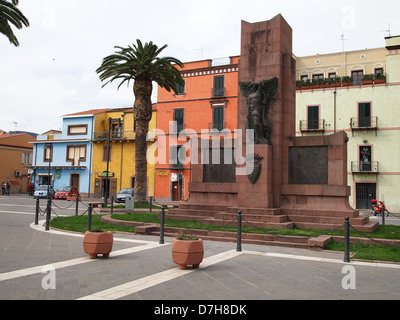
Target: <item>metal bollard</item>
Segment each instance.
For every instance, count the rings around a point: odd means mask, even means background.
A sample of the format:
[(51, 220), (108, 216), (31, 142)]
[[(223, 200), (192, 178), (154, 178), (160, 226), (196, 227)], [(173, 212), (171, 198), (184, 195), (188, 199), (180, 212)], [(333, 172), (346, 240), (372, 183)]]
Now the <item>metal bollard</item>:
[(150, 214), (152, 211), (152, 202), (153, 198), (154, 197), (150, 196), (149, 201), (149, 208)]
[(53, 200), (49, 199), (47, 200), (46, 215), (46, 221), (45, 230), (48, 231), (49, 229), (49, 223), (51, 219), (51, 201)]
[(111, 209), (110, 213), (112, 216), (113, 212), (113, 209), (114, 197), (112, 194), (111, 199)]
[(236, 251), (241, 252), (242, 250), (241, 242), (242, 224), (242, 213), (239, 209), (238, 213), (237, 222), (237, 244)]
[(35, 225), (38, 225), (39, 210), (40, 208), (39, 197), (37, 200), (36, 198), (36, 203), (35, 218)]
[(79, 195), (76, 195), (76, 205), (75, 212), (75, 216), (78, 216), (78, 210), (79, 202), (78, 204)]
[(344, 262), (350, 262), (350, 248), (349, 250), (350, 244), (350, 226), (349, 217), (347, 217), (345, 218), (344, 231)]
[(88, 213), (88, 220), (87, 231), (91, 231), (92, 214), (93, 207), (92, 203), (89, 204)]
[(165, 215), (165, 210), (163, 205), (161, 210), (160, 227), (160, 237), (159, 244), (164, 244), (164, 231)]

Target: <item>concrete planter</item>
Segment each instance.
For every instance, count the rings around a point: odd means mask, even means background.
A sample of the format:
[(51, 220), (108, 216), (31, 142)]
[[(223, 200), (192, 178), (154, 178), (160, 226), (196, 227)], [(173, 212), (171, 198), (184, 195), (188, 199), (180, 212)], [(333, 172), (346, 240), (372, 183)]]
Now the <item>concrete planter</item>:
[(91, 259), (96, 259), (98, 254), (103, 254), (103, 258), (108, 258), (113, 246), (113, 232), (94, 232), (86, 231), (83, 241), (83, 248), (85, 253), (89, 254)]
[(195, 240), (182, 240), (174, 239), (172, 247), (172, 259), (174, 263), (178, 264), (181, 270), (185, 270), (188, 265), (192, 265), (194, 269), (198, 268), (203, 259), (204, 254), (203, 239)]

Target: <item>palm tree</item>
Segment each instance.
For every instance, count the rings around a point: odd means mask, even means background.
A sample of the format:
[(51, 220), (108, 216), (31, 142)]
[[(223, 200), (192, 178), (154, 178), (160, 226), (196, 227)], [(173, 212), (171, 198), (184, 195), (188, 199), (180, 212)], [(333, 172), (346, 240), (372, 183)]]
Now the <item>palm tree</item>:
[(135, 157), (135, 201), (141, 201), (146, 199), (147, 191), (147, 162), (146, 158), (148, 125), (152, 117), (152, 105), (151, 98), (153, 87), (152, 82), (156, 82), (161, 87), (169, 91), (177, 92), (177, 84), (184, 85), (184, 81), (179, 71), (175, 66), (183, 67), (182, 62), (175, 58), (171, 57), (164, 57), (160, 58), (159, 55), (167, 46), (167, 44), (160, 48), (152, 42), (145, 43), (143, 47), (141, 40), (137, 40), (137, 44), (125, 48), (117, 46), (114, 48), (119, 49), (115, 53), (104, 58), (102, 64), (96, 71), (99, 75), (101, 81), (109, 80), (102, 87), (115, 80), (122, 80), (117, 89), (119, 89), (123, 83), (127, 82), (128, 87), (131, 80), (134, 80), (133, 89), (135, 99), (133, 107), (133, 114), (136, 122)]
[(24, 24), (27, 28), (29, 25), (29, 21), (16, 6), (17, 6), (20, 0), (11, 0), (11, 2), (4, 0), (0, 0), (0, 33), (4, 34), (9, 40), (12, 45), (13, 43), (16, 47), (20, 45), (18, 40), (14, 34), (12, 29), (10, 23), (18, 29), (22, 29)]

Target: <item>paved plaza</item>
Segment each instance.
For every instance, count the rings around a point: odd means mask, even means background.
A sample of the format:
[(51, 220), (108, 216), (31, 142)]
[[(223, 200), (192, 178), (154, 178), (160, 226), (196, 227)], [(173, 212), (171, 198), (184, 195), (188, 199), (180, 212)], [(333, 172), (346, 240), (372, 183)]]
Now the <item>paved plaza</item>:
[[(165, 244), (160, 245), (158, 237), (115, 233), (113, 250), (108, 259), (101, 258), (91, 259), (82, 250), (83, 234), (43, 230), (43, 215), (38, 226), (34, 225), (35, 201), (27, 196), (0, 197), (0, 300), (99, 300), (154, 300), (199, 301), (206, 305), (215, 300), (278, 300), (285, 299), (308, 300), (373, 300), (377, 299), (394, 300), (400, 299), (400, 264), (356, 262), (344, 264), (343, 253), (319, 252), (299, 249), (243, 244), (241, 252), (237, 252), (235, 243), (204, 241), (205, 257), (199, 269), (180, 270), (171, 260), (171, 238), (165, 238)], [(59, 209), (59, 214), (72, 215), (76, 212), (72, 209)], [(60, 207), (66, 206), (67, 202), (60, 202)], [(165, 308), (157, 311), (168, 312)]]

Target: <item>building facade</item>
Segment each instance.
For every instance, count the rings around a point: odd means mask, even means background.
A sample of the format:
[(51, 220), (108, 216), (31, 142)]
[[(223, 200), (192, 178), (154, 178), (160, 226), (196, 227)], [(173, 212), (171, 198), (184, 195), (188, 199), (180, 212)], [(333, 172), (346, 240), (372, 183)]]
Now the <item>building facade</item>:
[[(108, 195), (115, 196), (122, 188), (134, 188), (135, 184), (135, 125), (132, 108), (118, 108), (107, 110), (97, 114), (94, 119), (94, 130), (92, 135), (93, 151), (92, 180), (91, 178), (91, 194), (97, 198), (104, 197), (107, 184), (106, 182), (107, 170), (110, 182)], [(150, 161), (147, 166), (148, 186), (148, 197), (154, 197), (154, 180), (155, 166)], [(155, 129), (156, 125), (156, 106), (153, 104), (153, 114), (152, 119), (149, 124), (149, 130)], [(149, 146), (154, 143), (154, 137), (151, 132), (149, 135)], [(110, 139), (107, 138), (110, 132)]]
[(370, 199), (384, 200), (389, 210), (400, 212), (400, 203), (396, 186), (400, 184), (400, 151), (398, 147), (400, 139), (400, 50), (400, 37), (386, 38), (386, 47), (381, 48), (303, 57), (297, 57), (296, 129), (297, 135), (328, 135), (342, 130), (346, 132), (349, 138), (348, 147), (348, 182), (351, 189), (350, 204), (357, 209), (370, 209)]
[(31, 142), (35, 141), (35, 137), (26, 133), (19, 133), (15, 134), (7, 133), (2, 133), (0, 136), (0, 157), (1, 161), (0, 170), (0, 183), (8, 183), (10, 187), (10, 193), (24, 193), (28, 191), (28, 185), (30, 181), (30, 172), (26, 166), (30, 166), (32, 164), (33, 154), (33, 146)]
[(91, 187), (92, 163), (92, 157), (93, 153), (91, 141), (95, 114), (104, 110), (90, 110), (87, 111), (63, 116), (61, 133), (48, 132), (47, 134), (39, 135), (34, 143), (33, 154), (33, 164), (30, 168), (33, 170), (32, 179), (34, 186), (51, 184), (56, 191), (64, 186), (73, 186), (77, 188), (82, 196), (86, 196), (90, 194)]
[[(191, 179), (191, 171), (190, 150), (196, 146), (192, 144), (194, 135), (199, 138), (204, 134), (203, 138), (210, 134), (216, 134), (224, 130), (233, 132), (237, 127), (238, 61), (240, 57), (232, 57), (221, 60), (205, 60), (185, 63), (181, 73), (185, 81), (185, 86), (178, 89), (178, 93), (169, 92), (159, 87), (157, 102), (157, 143), (164, 151), (158, 150), (158, 155), (163, 154), (156, 163), (155, 178), (156, 189), (155, 198), (159, 201), (179, 201), (189, 198), (188, 186)], [(189, 161), (181, 161), (183, 157)]]

